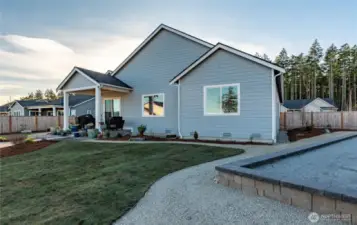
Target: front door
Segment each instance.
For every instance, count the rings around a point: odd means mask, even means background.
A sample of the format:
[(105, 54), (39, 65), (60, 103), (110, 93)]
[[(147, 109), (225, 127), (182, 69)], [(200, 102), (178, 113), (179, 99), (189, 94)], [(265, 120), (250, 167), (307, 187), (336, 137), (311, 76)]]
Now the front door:
[(114, 98), (116, 99), (104, 99), (103, 106), (104, 111), (103, 115), (105, 123), (106, 124), (108, 124), (110, 118), (114, 116), (119, 116), (121, 115), (120, 110), (120, 99), (118, 98)]

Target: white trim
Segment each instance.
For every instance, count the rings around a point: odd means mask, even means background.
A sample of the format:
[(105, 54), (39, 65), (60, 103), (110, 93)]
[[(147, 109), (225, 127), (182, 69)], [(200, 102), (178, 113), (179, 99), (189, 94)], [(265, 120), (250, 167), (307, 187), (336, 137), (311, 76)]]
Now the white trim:
[(199, 39), (193, 36), (189, 35), (185, 33), (172, 28), (166, 25), (162, 24), (161, 24), (133, 51), (111, 74), (111, 76), (113, 76), (127, 63), (148, 43), (162, 30), (166, 30), (183, 37), (200, 44), (210, 48), (212, 48), (214, 45)]
[[(240, 83), (233, 83), (231, 84), (227, 84), (211, 85), (207, 85), (203, 86), (203, 115), (206, 116), (239, 116), (240, 114), (241, 103), (240, 100), (240, 92), (241, 94), (240, 87)], [(222, 87), (228, 87), (231, 86), (237, 86), (238, 90), (237, 91), (237, 96), (238, 112), (236, 113), (222, 113), (224, 112), (216, 113), (212, 113), (206, 112), (206, 92), (207, 88), (220, 88), (220, 98), (222, 95)], [(220, 104), (220, 109), (222, 110), (222, 108)], [(221, 104), (223, 103), (219, 103)]]
[(36, 109), (43, 108), (41, 109), (46, 108), (50, 108), (57, 107), (55, 108), (60, 107), (61, 108), (64, 106), (58, 105), (39, 105), (37, 106), (28, 106), (25, 108), (30, 109)]
[(63, 90), (61, 89), (70, 78), (77, 72), (92, 82), (97, 85), (99, 85), (99, 83), (87, 75), (79, 69), (75, 67), (71, 70), (71, 71), (59, 85), (56, 89), (57, 93), (59, 90)]
[(130, 88), (122, 87), (121, 86), (113, 85), (105, 83), (100, 83), (101, 86), (105, 88), (105, 86), (112, 87), (119, 89), (123, 89), (128, 91), (132, 91), (134, 89)]
[(271, 68), (284, 73), (285, 71), (286, 70), (273, 64), (258, 58), (246, 53), (230, 47), (219, 43), (217, 45), (207, 52), (202, 56), (195, 62), (188, 67), (179, 74), (172, 80), (170, 82), (171, 85), (175, 83), (176, 81), (180, 79), (206, 59), (217, 51), (221, 49), (242, 57), (262, 65)]
[(98, 86), (100, 86), (98, 85), (96, 86), (89, 86), (77, 88), (67, 89), (62, 90), (62, 91), (71, 92), (86, 90), (89, 90), (94, 89)]
[(178, 114), (177, 112), (178, 117), (177, 122), (178, 120), (178, 133), (180, 138), (182, 138), (181, 129), (181, 121), (180, 116), (181, 104), (180, 100), (181, 102), (180, 93), (181, 93), (180, 88), (180, 81), (178, 81), (177, 90), (178, 88)]
[[(272, 91), (271, 89), (272, 97), (272, 139), (273, 143), (276, 143), (277, 133), (276, 118), (277, 120), (276, 109), (276, 89), (277, 91), (275, 79), (276, 78), (274, 74), (274, 69), (272, 69), (271, 72), (271, 79), (272, 85), (271, 83)], [(280, 111), (279, 112), (280, 114)]]
[[(154, 93), (150, 94), (142, 94), (141, 99), (142, 99), (141, 104), (142, 113), (142, 117), (165, 117), (165, 94), (163, 93)], [(155, 95), (162, 95), (163, 97), (163, 115), (145, 115), (144, 112), (144, 97), (147, 96), (152, 96)]]
[(71, 106), (71, 108), (76, 107), (85, 103), (91, 101), (95, 99), (95, 97), (91, 98), (82, 102), (79, 103), (73, 106)]

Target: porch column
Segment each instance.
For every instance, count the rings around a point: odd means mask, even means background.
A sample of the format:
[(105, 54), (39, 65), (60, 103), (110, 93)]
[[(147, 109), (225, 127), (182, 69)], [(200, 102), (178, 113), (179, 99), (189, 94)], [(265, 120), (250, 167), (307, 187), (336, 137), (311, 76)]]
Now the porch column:
[(56, 116), (56, 108), (57, 107), (53, 106), (53, 116)]
[(64, 111), (63, 119), (64, 117), (63, 125), (63, 129), (65, 130), (69, 128), (69, 95), (68, 93), (64, 91), (63, 94), (63, 104), (64, 110), (63, 113)]
[(102, 105), (101, 88), (98, 86), (96, 86), (95, 91), (95, 128), (97, 128), (101, 133), (100, 126), (100, 122), (102, 122)]
[(41, 108), (39, 108), (38, 111), (38, 116), (42, 116), (41, 112)]

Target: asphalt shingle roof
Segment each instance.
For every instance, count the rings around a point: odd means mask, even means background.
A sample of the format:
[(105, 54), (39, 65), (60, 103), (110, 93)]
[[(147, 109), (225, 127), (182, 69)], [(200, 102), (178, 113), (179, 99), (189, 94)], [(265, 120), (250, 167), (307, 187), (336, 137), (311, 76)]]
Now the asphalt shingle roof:
[(133, 88), (122, 81), (110, 75), (94, 71), (83, 68), (77, 67), (76, 68), (84, 73), (94, 80), (101, 84), (108, 84), (126, 88), (128, 88), (132, 89)]
[[(94, 96), (86, 95), (70, 95), (69, 98), (69, 106), (73, 106), (85, 101), (89, 100), (90, 99), (94, 98)], [(60, 98), (49, 102), (49, 105), (63, 105), (63, 98)]]
[(6, 103), (8, 104), (1, 105), (0, 108), (0, 112), (8, 112), (9, 110), (9, 106), (13, 103)]
[[(316, 99), (300, 99), (298, 100), (285, 100), (283, 106), (289, 109), (300, 109), (302, 108)], [(335, 104), (333, 100), (329, 98), (320, 98), (322, 99), (330, 104), (334, 105), (335, 107)]]
[[(17, 101), (20, 105), (24, 107), (37, 106), (56, 105), (60, 105), (63, 106), (63, 98), (61, 98), (54, 100), (50, 101), (46, 100), (19, 100)], [(69, 106), (73, 106), (90, 99), (94, 98), (94, 96), (84, 95), (70, 95), (69, 98)], [(0, 110), (2, 106), (3, 107), (2, 105), (0, 108)]]

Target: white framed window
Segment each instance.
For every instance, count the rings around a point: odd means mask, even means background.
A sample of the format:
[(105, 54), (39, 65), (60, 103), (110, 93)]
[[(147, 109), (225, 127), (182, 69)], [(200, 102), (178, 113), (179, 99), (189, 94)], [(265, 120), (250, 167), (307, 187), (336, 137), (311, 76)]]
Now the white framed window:
[(76, 109), (71, 109), (70, 114), (70, 116), (76, 116)]
[(57, 110), (57, 115), (59, 116), (63, 116), (64, 115), (64, 111), (62, 110)]
[(164, 93), (158, 93), (156, 94), (148, 94), (142, 95), (142, 116), (145, 117), (164, 117), (164, 111), (165, 105), (164, 107), (165, 102)]
[(240, 115), (240, 83), (233, 83), (235, 84), (212, 85), (203, 87), (204, 89), (203, 99), (204, 103), (204, 116), (217, 116), (236, 115)]
[(17, 110), (13, 112), (13, 116), (21, 116), (21, 111), (19, 110)]
[(53, 116), (53, 111), (47, 111), (47, 116)]
[(91, 110), (89, 109), (87, 109), (86, 114), (91, 114)]

